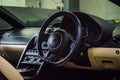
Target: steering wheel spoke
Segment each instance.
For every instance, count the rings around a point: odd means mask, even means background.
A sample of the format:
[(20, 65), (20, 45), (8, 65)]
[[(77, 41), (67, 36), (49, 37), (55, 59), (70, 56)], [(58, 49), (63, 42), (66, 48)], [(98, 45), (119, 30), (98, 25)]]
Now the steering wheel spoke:
[(54, 55), (56, 54), (52, 54), (47, 58), (52, 61), (57, 61), (59, 59), (58, 56)]

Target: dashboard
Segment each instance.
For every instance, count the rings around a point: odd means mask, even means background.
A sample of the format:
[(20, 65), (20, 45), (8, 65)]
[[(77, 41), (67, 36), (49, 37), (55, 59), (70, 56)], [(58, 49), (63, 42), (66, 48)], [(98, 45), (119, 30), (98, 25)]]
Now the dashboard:
[[(86, 69), (105, 70), (103, 69), (113, 70), (119, 67), (119, 58), (120, 56), (115, 54), (113, 55), (112, 52), (116, 52), (119, 54), (120, 40), (119, 32), (120, 28), (119, 26), (112, 24), (111, 24), (104, 20), (100, 18), (89, 14), (78, 12), (73, 12), (74, 16), (75, 14), (79, 20), (81, 24), (82, 34), (81, 40), (80, 47), (78, 47), (75, 53), (68, 62), (64, 65), (62, 66), (69, 68)], [(7, 14), (2, 12), (1, 14), (5, 14), (9, 16), (7, 18), (10, 20), (14, 20), (18, 19), (16, 23), (15, 21), (14, 24), (13, 24), (4, 18), (0, 18), (7, 22), (14, 27), (10, 28), (11, 29), (0, 30), (1, 31), (0, 40), (0, 56), (2, 56), (16, 66), (18, 67), (16, 67), (21, 74), (25, 76), (27, 75), (28, 76), (33, 77), (37, 75), (41, 69), (44, 63), (40, 58), (38, 53), (37, 46), (38, 35), (41, 28), (41, 26), (40, 25), (36, 27), (35, 27), (32, 25), (32, 27), (26, 27), (24, 23), (23, 25), (24, 22), (21, 23), (21, 20), (19, 23), (19, 18), (12, 17)], [(71, 33), (72, 37), (76, 35), (76, 27), (75, 29), (74, 24), (72, 21), (69, 17), (65, 16), (66, 17), (63, 17), (61, 22), (59, 25), (59, 22), (55, 22), (51, 25), (49, 26), (55, 26), (57, 29), (60, 25), (60, 27), (70, 33)], [(41, 45), (44, 57), (45, 56), (47, 56), (48, 50), (48, 45), (46, 39), (50, 35), (45, 35), (43, 38), (42, 45)], [(52, 32), (51, 27), (47, 29), (46, 33)], [(106, 50), (106, 54), (105, 56), (104, 52), (100, 53), (102, 50), (103, 49), (108, 50), (108, 52)], [(17, 23), (18, 22), (20, 27), (13, 26)], [(111, 52), (109, 52), (110, 48), (113, 51)], [(33, 24), (34, 23), (29, 23), (29, 25), (32, 24)], [(74, 40), (77, 37), (73, 37)], [(7, 10), (9, 9), (3, 8)], [(52, 12), (50, 14), (54, 12), (52, 10)], [(9, 14), (13, 14), (11, 13), (9, 12)], [(29, 75), (26, 73), (30, 73)]]

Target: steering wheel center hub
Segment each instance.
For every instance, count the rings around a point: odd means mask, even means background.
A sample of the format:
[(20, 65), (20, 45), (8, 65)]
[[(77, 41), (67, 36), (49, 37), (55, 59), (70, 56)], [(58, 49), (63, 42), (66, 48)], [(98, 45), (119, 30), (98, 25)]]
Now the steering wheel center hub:
[(51, 51), (51, 49), (54, 50), (60, 47), (60, 46), (62, 42), (62, 35), (60, 33), (56, 32), (55, 32), (51, 34), (48, 39), (48, 46)]
[(56, 52), (60, 51), (63, 51), (67, 45), (69, 41), (68, 33), (64, 30), (60, 29), (56, 30), (55, 32), (51, 33), (48, 39), (48, 47), (50, 51), (54, 52), (58, 51)]

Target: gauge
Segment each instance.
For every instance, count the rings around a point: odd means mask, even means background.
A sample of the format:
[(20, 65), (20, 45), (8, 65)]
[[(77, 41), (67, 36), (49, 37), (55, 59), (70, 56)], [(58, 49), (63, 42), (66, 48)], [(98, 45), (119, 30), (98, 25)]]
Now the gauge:
[(85, 39), (85, 42), (88, 44), (93, 45), (97, 45), (98, 41), (99, 41), (101, 36), (101, 32), (100, 28), (95, 26), (93, 26), (85, 28), (88, 29), (84, 31), (87, 31), (84, 33), (86, 33), (85, 37), (86, 35)]

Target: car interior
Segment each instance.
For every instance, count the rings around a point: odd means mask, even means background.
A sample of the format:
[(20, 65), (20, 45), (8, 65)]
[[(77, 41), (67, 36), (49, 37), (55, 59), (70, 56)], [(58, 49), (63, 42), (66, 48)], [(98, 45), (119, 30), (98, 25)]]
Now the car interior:
[(120, 80), (120, 0), (90, 0), (75, 0), (21, 0), (23, 1), (14, 0), (10, 2), (9, 0), (0, 0), (0, 58), (0, 80)]

